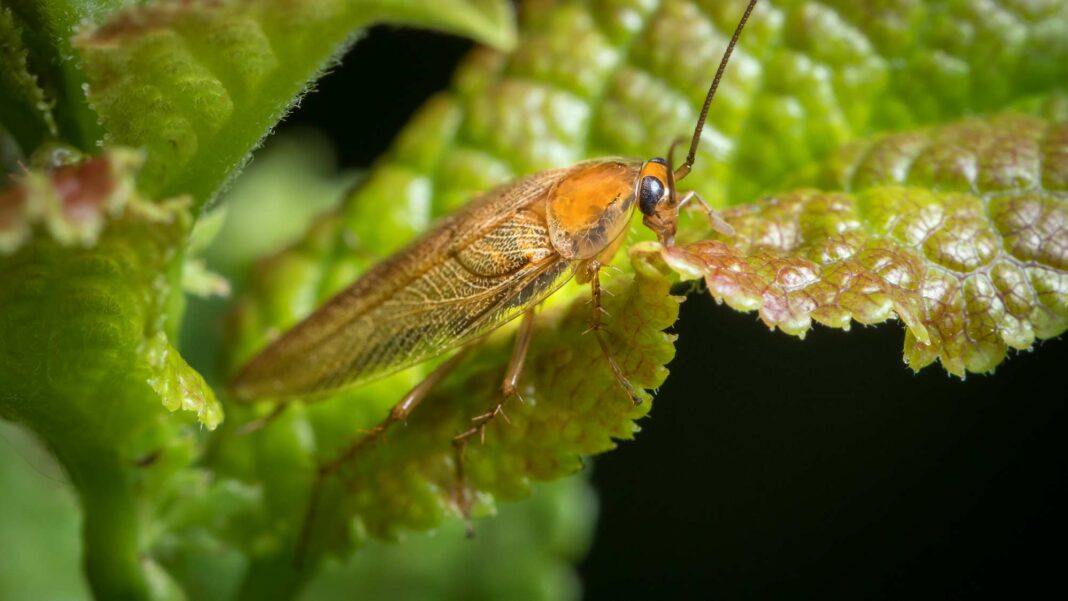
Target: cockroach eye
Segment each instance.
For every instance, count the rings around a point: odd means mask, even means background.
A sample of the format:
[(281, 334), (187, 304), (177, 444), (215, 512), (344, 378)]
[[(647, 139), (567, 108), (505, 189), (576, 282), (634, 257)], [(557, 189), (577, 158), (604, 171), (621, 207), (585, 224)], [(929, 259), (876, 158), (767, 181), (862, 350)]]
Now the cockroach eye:
[(639, 193), (639, 208), (644, 215), (651, 216), (655, 213), (657, 205), (664, 193), (665, 188), (663, 182), (658, 178), (654, 176), (644, 176), (641, 181)]

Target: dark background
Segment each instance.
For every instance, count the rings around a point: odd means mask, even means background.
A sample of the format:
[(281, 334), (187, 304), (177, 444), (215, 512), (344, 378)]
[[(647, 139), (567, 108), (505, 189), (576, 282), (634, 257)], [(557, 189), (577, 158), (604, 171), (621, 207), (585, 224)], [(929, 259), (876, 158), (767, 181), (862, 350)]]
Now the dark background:
[[(600, 492), (602, 512), (593, 549), (581, 567), (588, 599), (714, 597), (949, 598), (998, 593), (1021, 595), (1047, 587), (1064, 592), (1068, 443), (1062, 433), (1068, 423), (1064, 382), (1068, 346), (1063, 339), (1041, 343), (1035, 353), (1014, 354), (992, 377), (971, 375), (962, 383), (934, 365), (915, 375), (901, 362), (902, 328), (896, 323), (844, 333), (817, 326), (804, 341), (768, 330), (751, 314), (739, 314), (695, 294), (683, 306), (677, 358), (639, 437), (596, 460), (593, 478)], [(388, 147), (393, 136), (428, 95), (447, 86), (453, 67), (471, 47), (468, 41), (429, 33), (377, 28), (356, 46), (340, 68), (324, 79), (282, 127), (315, 126), (333, 137), (344, 166), (365, 166)]]

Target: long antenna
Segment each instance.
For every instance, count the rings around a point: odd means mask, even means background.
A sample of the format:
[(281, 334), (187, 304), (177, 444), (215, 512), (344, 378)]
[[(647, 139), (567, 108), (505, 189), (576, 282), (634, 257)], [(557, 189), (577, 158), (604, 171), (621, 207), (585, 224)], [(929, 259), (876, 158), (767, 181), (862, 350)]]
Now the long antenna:
[(702, 130), (710, 107), (733, 50), (758, 0), (750, 0), (748, 5), (727, 46), (716, 73), (705, 99), (691, 142), (689, 151), (684, 162), (675, 172), (674, 178), (679, 181), (688, 174), (694, 164)]

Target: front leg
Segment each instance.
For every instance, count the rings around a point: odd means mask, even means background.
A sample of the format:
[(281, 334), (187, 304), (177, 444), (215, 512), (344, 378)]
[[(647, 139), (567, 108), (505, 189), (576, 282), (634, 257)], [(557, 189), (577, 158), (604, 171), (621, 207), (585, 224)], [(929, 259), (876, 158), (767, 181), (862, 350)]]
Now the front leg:
[(626, 377), (611, 353), (607, 342), (602, 331), (602, 316), (607, 314), (601, 303), (601, 295), (602, 291), (599, 278), (600, 270), (602, 266), (599, 261), (593, 260), (586, 264), (586, 274), (591, 286), (591, 305), (592, 311), (589, 331), (593, 332), (616, 381), (636, 406), (642, 403), (641, 398), (636, 390)]
[(699, 194), (695, 191), (688, 191), (682, 198), (679, 203), (680, 210), (687, 205), (696, 201), (707, 215), (713, 230), (726, 236), (733, 237), (735, 234), (733, 227), (723, 219), (719, 212), (712, 208), (710, 204)]

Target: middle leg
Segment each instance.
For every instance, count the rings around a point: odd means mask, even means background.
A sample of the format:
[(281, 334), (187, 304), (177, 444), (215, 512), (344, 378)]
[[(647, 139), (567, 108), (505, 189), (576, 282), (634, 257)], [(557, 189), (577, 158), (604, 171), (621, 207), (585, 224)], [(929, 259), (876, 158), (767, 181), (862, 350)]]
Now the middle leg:
[(534, 309), (525, 312), (516, 337), (511, 357), (500, 389), (501, 393), (499, 400), (491, 410), (472, 418), (472, 427), (453, 438), (456, 470), (456, 503), (465, 519), (468, 536), (473, 536), (474, 531), (471, 522), (471, 502), (467, 492), (466, 479), (464, 469), (466, 447), (473, 436), (477, 434), (484, 443), (485, 428), (499, 415), (507, 421), (507, 417), (502, 410), (504, 405), (513, 395), (523, 401), (517, 390), (518, 382), (521, 375), (534, 330), (535, 320)]
[(486, 427), (499, 415), (507, 421), (507, 417), (502, 410), (504, 405), (513, 395), (523, 401), (517, 390), (518, 381), (521, 375), (534, 330), (535, 320), (534, 310), (532, 309), (524, 313), (515, 341), (512, 353), (504, 379), (501, 385), (501, 395), (497, 404), (489, 411), (472, 418), (473, 427), (456, 436), (453, 440), (461, 445), (477, 433), (483, 441)]

